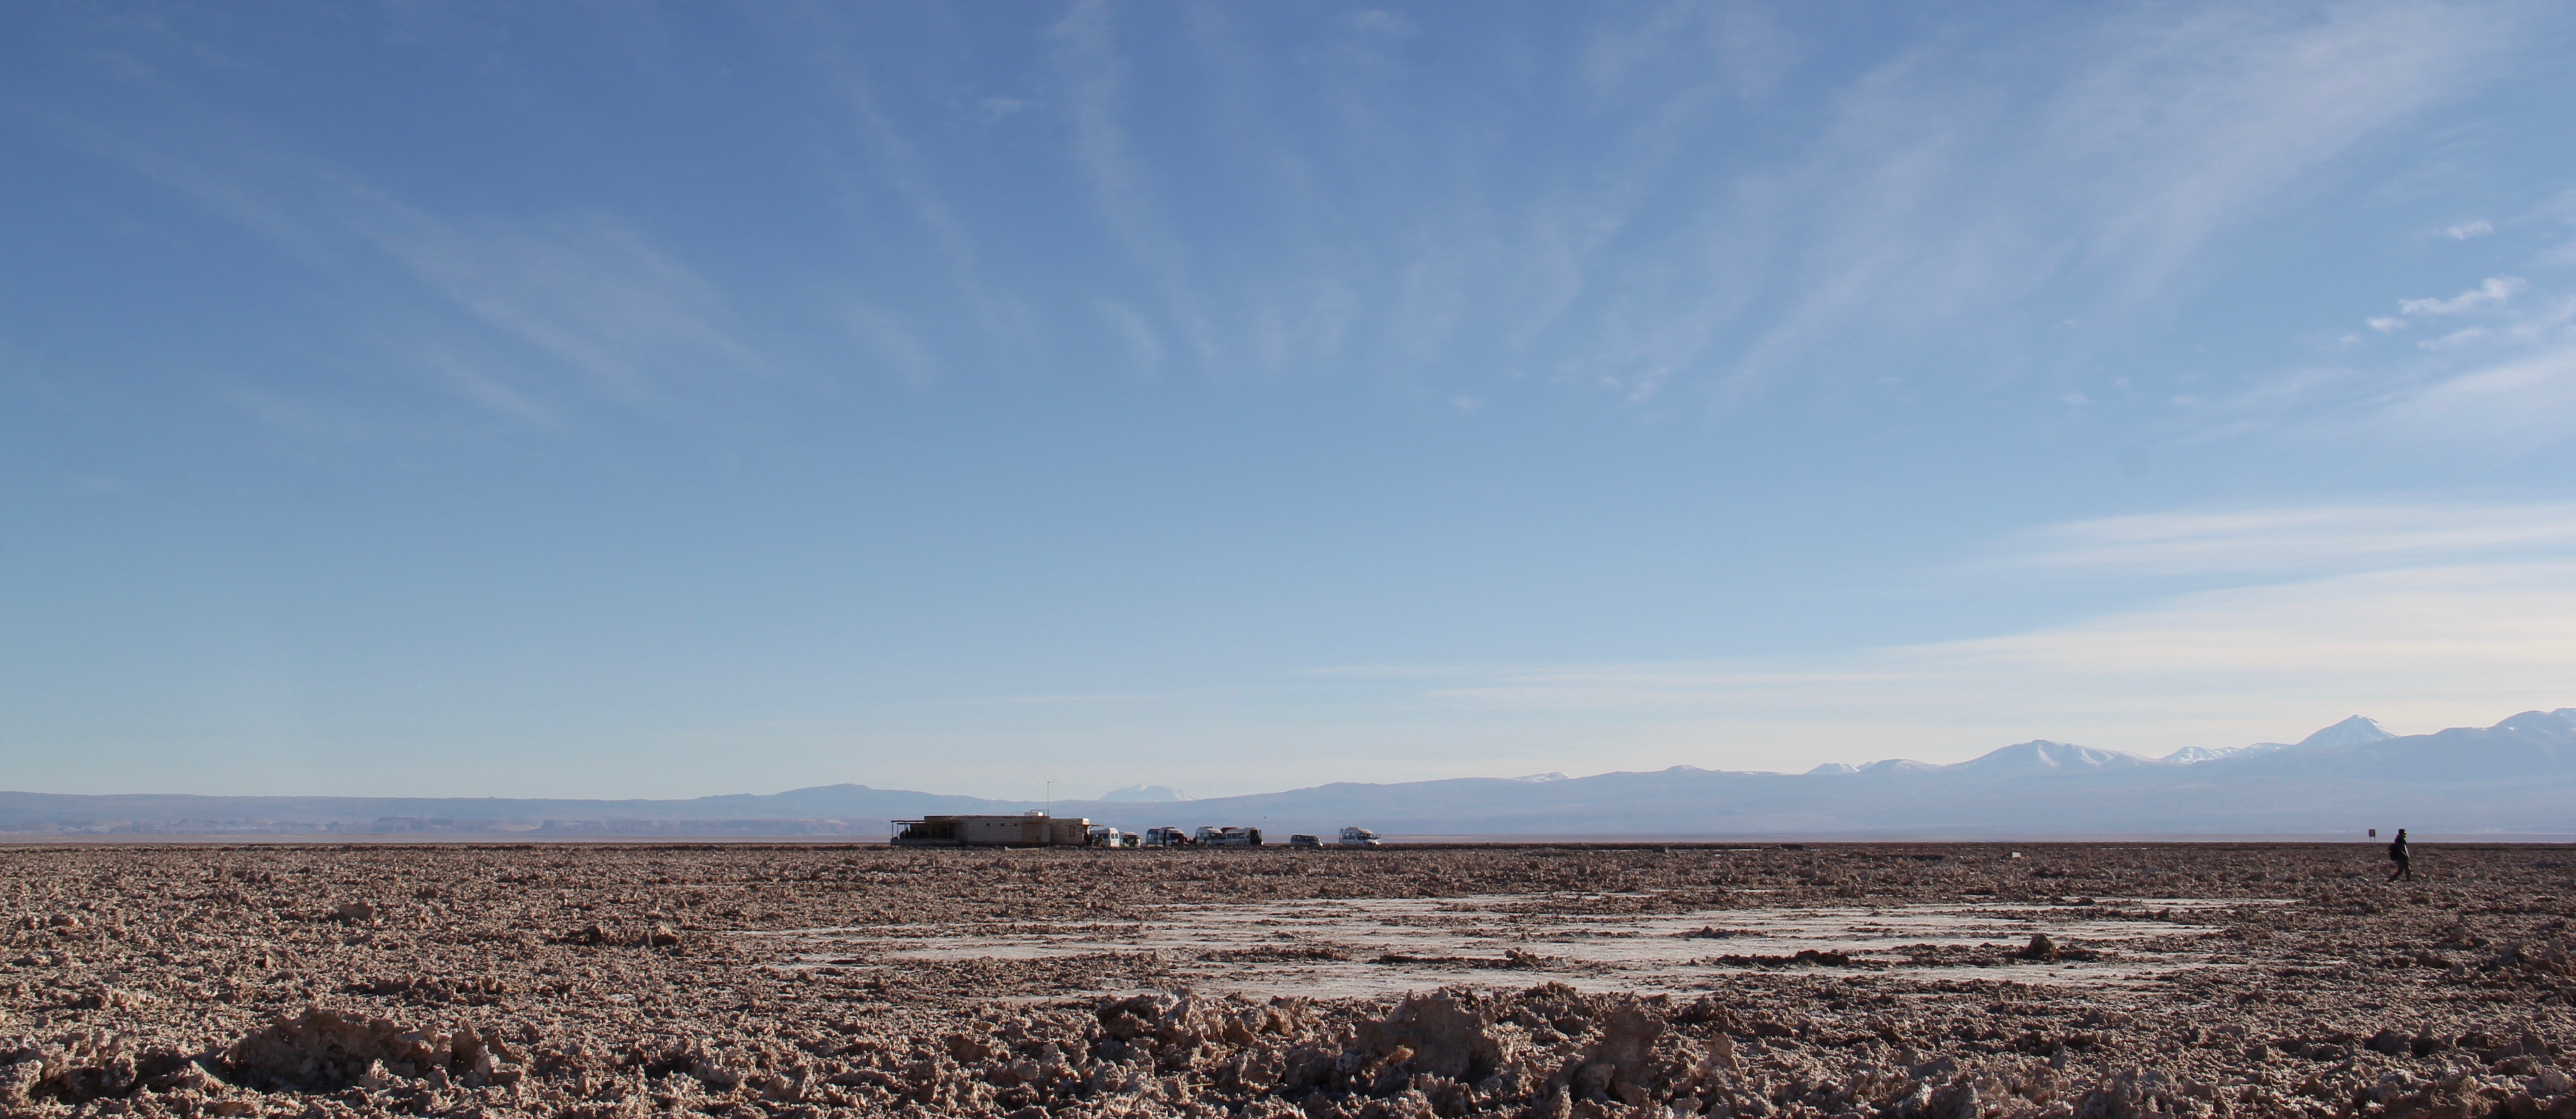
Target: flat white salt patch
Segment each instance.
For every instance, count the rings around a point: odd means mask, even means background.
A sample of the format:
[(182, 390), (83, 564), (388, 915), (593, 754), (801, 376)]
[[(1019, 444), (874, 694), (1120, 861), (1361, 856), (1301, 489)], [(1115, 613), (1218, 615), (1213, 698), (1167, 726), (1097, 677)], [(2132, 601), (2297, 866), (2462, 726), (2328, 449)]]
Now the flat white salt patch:
[[(2092, 905), (1977, 902), (1871, 907), (1777, 907), (1638, 914), (1583, 912), (1607, 896), (1597, 895), (1507, 895), (1422, 899), (1328, 899), (1166, 908), (1144, 922), (909, 923), (743, 934), (794, 941), (804, 966), (900, 965), (905, 960), (978, 959), (1035, 960), (1150, 953), (1202, 992), (1333, 997), (1384, 996), (1441, 985), (1525, 986), (1557, 980), (1583, 989), (1686, 993), (1707, 989), (1724, 974), (1791, 969), (1819, 975), (1897, 973), (1912, 978), (2011, 980), (2044, 985), (2135, 986), (2208, 962), (2205, 949), (2156, 950), (2144, 942), (2169, 936), (2198, 940), (2213, 928), (2195, 920), (2209, 910), (2284, 901), (2095, 898)], [(2106, 958), (2090, 961), (2026, 961), (2010, 956), (2042, 932), (2062, 947), (2102, 951)], [(1802, 952), (1838, 954), (1851, 962), (1842, 966), (1793, 961)]]

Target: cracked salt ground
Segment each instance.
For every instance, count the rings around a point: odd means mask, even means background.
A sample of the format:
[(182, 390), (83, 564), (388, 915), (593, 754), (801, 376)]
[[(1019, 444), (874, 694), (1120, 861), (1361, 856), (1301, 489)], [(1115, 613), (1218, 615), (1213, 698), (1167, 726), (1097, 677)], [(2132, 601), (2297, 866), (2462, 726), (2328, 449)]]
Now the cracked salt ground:
[[(1167, 907), (1143, 923), (916, 923), (795, 930), (757, 935), (803, 942), (796, 966), (899, 967), (907, 960), (1038, 960), (1152, 954), (1204, 991), (1254, 996), (1373, 997), (1461, 982), (1506, 985), (1554, 979), (1587, 990), (1681, 993), (1707, 989), (1717, 974), (1757, 970), (1898, 970), (1915, 979), (1972, 978), (2113, 988), (2149, 983), (2183, 967), (2211, 967), (2203, 941), (2217, 931), (2193, 918), (2213, 906), (2287, 903), (2174, 899), (2086, 899), (2082, 905), (1968, 903), (1867, 907), (1704, 909), (1662, 914), (1601, 913), (1622, 899), (1607, 895), (1487, 895), (1444, 899), (1303, 900), (1264, 904)], [(2056, 951), (2031, 953), (2032, 937), (2045, 935)]]

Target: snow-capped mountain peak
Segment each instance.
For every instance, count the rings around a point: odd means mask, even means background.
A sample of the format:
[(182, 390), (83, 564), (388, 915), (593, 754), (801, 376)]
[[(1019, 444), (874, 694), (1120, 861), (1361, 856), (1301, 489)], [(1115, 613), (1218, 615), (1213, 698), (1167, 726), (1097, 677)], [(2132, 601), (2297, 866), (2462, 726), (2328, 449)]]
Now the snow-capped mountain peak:
[(2280, 750), (2360, 745), (2397, 737), (2383, 728), (2373, 719), (2356, 715), (2319, 730), (2296, 743), (2264, 742), (2253, 744), (2237, 752), (2257, 754)]
[(1962, 771), (1987, 772), (2052, 772), (2102, 769), (2153, 764), (2150, 759), (2122, 752), (2042, 740), (2035, 740), (2001, 748), (1950, 768)]
[(2317, 731), (2295, 744), (2300, 748), (2333, 747), (2359, 745), (2398, 737), (2382, 728), (2375, 720), (2363, 716), (2355, 715)]

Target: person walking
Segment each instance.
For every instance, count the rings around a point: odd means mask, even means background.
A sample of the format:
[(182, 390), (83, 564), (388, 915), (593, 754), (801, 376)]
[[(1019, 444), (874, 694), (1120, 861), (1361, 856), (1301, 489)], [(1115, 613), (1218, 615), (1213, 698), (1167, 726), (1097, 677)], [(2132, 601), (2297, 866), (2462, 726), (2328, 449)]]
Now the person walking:
[(2411, 880), (2411, 856), (2407, 840), (2407, 831), (2401, 827), (2388, 847), (2388, 857), (2396, 865), (2389, 878), (2392, 882), (2402, 878)]

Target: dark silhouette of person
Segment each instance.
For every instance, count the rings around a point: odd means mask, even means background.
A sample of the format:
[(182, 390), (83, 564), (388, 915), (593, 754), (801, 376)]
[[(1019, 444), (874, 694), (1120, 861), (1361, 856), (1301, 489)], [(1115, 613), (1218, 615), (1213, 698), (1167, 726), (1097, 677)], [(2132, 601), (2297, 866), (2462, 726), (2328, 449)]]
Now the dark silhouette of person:
[(2396, 865), (2390, 876), (2389, 881), (2393, 881), (2403, 878), (2411, 881), (2411, 857), (2406, 836), (2406, 830), (2401, 827), (2388, 847), (2388, 857)]

